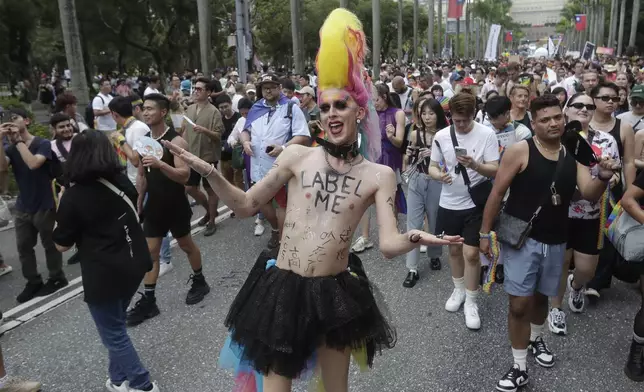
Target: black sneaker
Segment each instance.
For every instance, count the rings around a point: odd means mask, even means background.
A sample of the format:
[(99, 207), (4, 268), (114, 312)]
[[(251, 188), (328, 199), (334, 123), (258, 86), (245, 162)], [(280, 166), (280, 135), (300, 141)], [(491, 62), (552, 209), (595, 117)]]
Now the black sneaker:
[(199, 226), (205, 226), (209, 223), (210, 219), (210, 218), (209, 214), (206, 214), (206, 215), (202, 217), (203, 218), (199, 220), (197, 224)]
[(644, 344), (637, 343), (635, 340), (633, 340), (631, 346), (629, 355), (624, 371), (627, 377), (634, 381), (639, 382), (644, 382)]
[(440, 258), (432, 258), (430, 261), (430, 269), (433, 270), (441, 270), (442, 266), (442, 264)]
[(76, 252), (68, 259), (67, 264), (70, 265), (76, 264), (80, 263), (79, 255), (78, 252)]
[(403, 287), (410, 288), (414, 287), (419, 278), (418, 273), (414, 271), (409, 271), (403, 283)]
[(27, 283), (25, 287), (21, 293), (17, 297), (17, 302), (22, 303), (27, 302), (34, 298), (39, 291), (43, 288), (44, 284), (41, 282), (37, 283)]
[(135, 326), (140, 324), (149, 319), (155, 317), (161, 313), (156, 303), (156, 299), (153, 297), (148, 297), (143, 294), (139, 293), (142, 297), (136, 302), (134, 307), (127, 312), (127, 326)]
[(521, 371), (518, 364), (514, 364), (510, 370), (497, 382), (496, 388), (498, 391), (509, 392), (515, 392), (520, 387), (525, 386), (528, 382), (528, 375), (527, 368), (525, 371)]
[(547, 368), (554, 366), (554, 356), (550, 350), (547, 347), (541, 336), (540, 336), (535, 339), (537, 340), (529, 342), (529, 346), (536, 361), (540, 366)]
[(37, 297), (47, 296), (52, 294), (68, 285), (67, 279), (63, 277), (59, 278), (50, 278), (36, 294)]
[(210, 292), (210, 288), (205, 279), (203, 275), (197, 276), (191, 275), (188, 281), (189, 283), (192, 279), (192, 284), (186, 298), (186, 305), (193, 305), (198, 303), (202, 301), (206, 295)]
[(210, 222), (206, 224), (206, 228), (204, 232), (204, 236), (211, 236), (215, 234), (217, 230), (216, 224), (214, 222)]

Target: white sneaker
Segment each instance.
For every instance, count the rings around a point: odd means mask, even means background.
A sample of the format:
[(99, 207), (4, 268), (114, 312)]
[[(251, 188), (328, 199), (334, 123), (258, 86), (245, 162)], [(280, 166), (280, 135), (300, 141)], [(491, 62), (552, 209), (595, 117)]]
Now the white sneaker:
[(355, 241), (355, 242), (352, 246), (351, 250), (355, 253), (360, 253), (364, 251), (373, 247), (374, 246), (373, 242), (370, 241), (362, 236)]
[(11, 266), (7, 265), (6, 267), (0, 267), (0, 276), (6, 275), (7, 274), (13, 271), (13, 268)]
[(480, 329), (481, 324), (480, 317), (478, 311), (478, 305), (473, 302), (471, 303), (465, 303), (464, 308), (465, 320), (467, 328), (472, 330), (476, 330)]
[(458, 289), (454, 288), (453, 292), (447, 301), (445, 307), (446, 310), (450, 312), (457, 312), (465, 301), (466, 294), (464, 289)]
[(115, 386), (109, 378), (106, 382), (106, 389), (110, 392), (129, 392), (128, 387), (128, 381), (124, 381), (120, 386)]
[[(156, 382), (154, 382), (152, 383), (153, 387), (149, 392), (160, 392), (160, 390)], [(132, 388), (128, 388), (127, 392), (146, 392), (141, 390)]]
[(420, 252), (422, 253), (426, 253), (427, 249), (427, 246), (425, 245), (421, 245), (420, 248)]
[(555, 308), (550, 310), (547, 318), (549, 330), (554, 334), (562, 336), (565, 336), (567, 333), (566, 314), (562, 310)]
[(265, 231), (265, 227), (262, 221), (258, 220), (256, 220), (255, 225), (254, 235), (257, 236), (262, 236)]
[(174, 266), (173, 266), (172, 262), (160, 262), (159, 277), (160, 277), (173, 270)]
[(583, 286), (580, 290), (574, 290), (572, 286), (573, 279), (573, 275), (570, 274), (567, 281), (568, 295), (568, 304), (571, 311), (575, 313), (579, 313), (583, 312), (585, 305), (585, 290)]

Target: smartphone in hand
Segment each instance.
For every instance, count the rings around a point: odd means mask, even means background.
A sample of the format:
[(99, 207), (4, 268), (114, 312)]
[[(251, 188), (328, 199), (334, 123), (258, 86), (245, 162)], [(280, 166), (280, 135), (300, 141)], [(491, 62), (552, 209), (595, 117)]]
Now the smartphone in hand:
[(455, 147), (455, 153), (456, 157), (460, 157), (468, 155), (467, 154), (467, 149), (462, 147), (457, 147), (459, 146)]
[(265, 150), (265, 151), (267, 154), (273, 151), (274, 150), (274, 146), (267, 146)]

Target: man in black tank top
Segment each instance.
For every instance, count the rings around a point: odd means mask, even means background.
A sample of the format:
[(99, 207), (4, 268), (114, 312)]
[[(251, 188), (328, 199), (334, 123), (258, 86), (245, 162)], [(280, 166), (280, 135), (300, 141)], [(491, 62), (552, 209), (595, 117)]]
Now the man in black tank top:
[[(128, 313), (127, 321), (129, 326), (137, 325), (150, 318), (157, 316), (160, 312), (156, 304), (155, 289), (159, 274), (159, 259), (162, 240), (170, 230), (180, 247), (186, 254), (193, 271), (191, 276), (192, 286), (187, 295), (186, 304), (191, 305), (201, 302), (210, 289), (202, 273), (202, 264), (200, 251), (192, 239), (190, 221), (192, 213), (185, 191), (184, 185), (190, 176), (190, 168), (180, 159), (173, 156), (166, 147), (160, 160), (153, 156), (144, 156), (138, 168), (137, 187), (139, 194), (138, 209), (144, 216), (144, 231), (153, 261), (153, 269), (144, 276), (144, 295)], [(143, 118), (152, 131), (148, 136), (159, 141), (166, 141), (186, 149), (188, 143), (172, 128), (168, 128), (164, 120), (169, 110), (170, 102), (166, 97), (160, 94), (149, 94), (145, 99), (143, 106)]]
[(568, 211), (576, 183), (583, 198), (589, 200), (597, 200), (606, 188), (606, 184), (613, 174), (612, 168), (616, 164), (611, 160), (601, 160), (598, 179), (593, 179), (588, 168), (576, 163), (572, 155), (564, 149), (563, 161), (552, 191), (551, 186), (562, 147), (560, 140), (564, 130), (564, 118), (556, 96), (547, 95), (534, 99), (531, 104), (532, 124), (535, 133), (532, 139), (514, 144), (506, 150), (495, 178), (494, 187), (485, 207), (480, 234), (480, 251), (490, 257), (490, 232), (499, 213), (501, 203), (508, 189), (510, 193), (504, 212), (527, 223), (538, 208), (542, 206), (524, 243), (518, 250), (501, 242), (501, 255), (503, 259), (505, 276), (504, 289), (509, 295), (509, 312), (508, 327), (515, 365), (497, 382), (496, 389), (500, 391), (515, 391), (529, 381), (526, 363), (527, 351), (531, 350), (538, 364), (544, 367), (553, 367), (554, 356), (543, 341), (542, 335), (548, 311), (548, 297), (558, 294), (566, 246)]

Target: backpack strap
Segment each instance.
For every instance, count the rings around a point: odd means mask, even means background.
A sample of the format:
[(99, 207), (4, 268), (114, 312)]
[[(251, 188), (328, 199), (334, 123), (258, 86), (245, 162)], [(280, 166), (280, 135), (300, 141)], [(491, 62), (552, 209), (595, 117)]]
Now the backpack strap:
[(68, 158), (69, 153), (64, 147), (62, 140), (58, 139), (56, 139), (55, 142), (58, 149), (60, 153), (65, 160)]
[(293, 107), (295, 104), (295, 102), (291, 100), (290, 99), (287, 105), (287, 113), (285, 117), (289, 119), (290, 123), (289, 124), (289, 133), (288, 140), (292, 139), (293, 116)]

